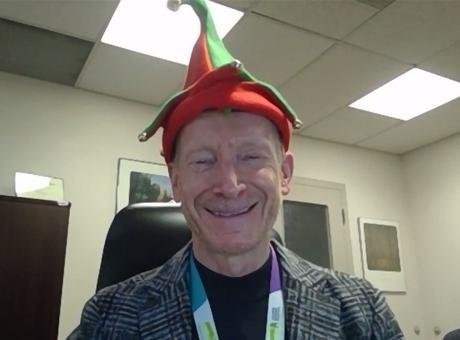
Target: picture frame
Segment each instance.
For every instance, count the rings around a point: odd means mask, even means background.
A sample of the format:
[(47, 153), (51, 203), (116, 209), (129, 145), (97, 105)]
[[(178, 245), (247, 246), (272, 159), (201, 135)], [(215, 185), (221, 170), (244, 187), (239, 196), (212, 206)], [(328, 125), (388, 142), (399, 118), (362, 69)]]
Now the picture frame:
[(172, 189), (168, 174), (167, 168), (165, 164), (155, 163), (129, 159), (121, 158), (118, 161), (117, 194), (116, 195), (116, 213), (130, 204), (146, 202), (169, 202), (173, 201)]
[(359, 227), (360, 243), (364, 278), (369, 281), (376, 287), (382, 291), (389, 292), (406, 292), (406, 287), (404, 273), (404, 268), (401, 254), (401, 244), (399, 230), (399, 223), (394, 221), (368, 218), (358, 218)]

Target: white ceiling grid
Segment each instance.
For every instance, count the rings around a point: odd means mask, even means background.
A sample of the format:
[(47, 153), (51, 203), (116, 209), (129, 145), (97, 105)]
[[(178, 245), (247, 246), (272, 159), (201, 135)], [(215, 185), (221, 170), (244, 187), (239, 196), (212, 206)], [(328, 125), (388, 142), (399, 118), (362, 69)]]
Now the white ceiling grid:
[(97, 41), (100, 37), (118, 5), (118, 1), (106, 0), (91, 1), (85, 0), (0, 0), (0, 17), (26, 24), (50, 30), (56, 32), (91, 41)]
[(270, 19), (253, 13), (249, 13), (243, 17), (236, 27), (230, 32), (224, 40), (227, 47), (231, 52), (234, 57), (244, 62), (245, 66), (257, 77), (278, 86), (294, 75), (307, 64), (319, 57), (322, 53), (334, 43), (334, 41)]
[(343, 38), (377, 12), (375, 8), (353, 1), (346, 0), (342, 1), (311, 1), (301, 0), (285, 1), (259, 0), (253, 8), (253, 11), (279, 20), (288, 24), (294, 25), (332, 38), (339, 39)]
[[(400, 154), (460, 132), (460, 100), (456, 100), (413, 120), (405, 122), (349, 108), (350, 103), (404, 72), (415, 65), (460, 82), (460, 0), (443, 0), (421, 1), (405, 0), (385, 1), (383, 6), (372, 7), (372, 0), (217, 0), (219, 2), (244, 11), (245, 15), (224, 40), (233, 55), (242, 60), (253, 74), (278, 86), (306, 125), (299, 133), (310, 137)], [(1, 0), (0, 5), (0, 18), (42, 28), (95, 43), (75, 86), (97, 92), (154, 105), (158, 105), (180, 88), (185, 74), (184, 66), (100, 43), (100, 39), (119, 1), (109, 0)]]
[(415, 149), (423, 145), (435, 142), (448, 136), (458, 133), (460, 129), (460, 99), (457, 99), (412, 120), (401, 124), (378, 135), (357, 144), (364, 147), (398, 154), (402, 154)]
[(392, 60), (343, 43), (337, 43), (321, 57), (304, 69), (288, 82), (281, 87), (287, 98), (295, 107), (306, 129), (300, 134), (308, 133), (308, 127), (343, 107), (347, 106), (368, 92), (380, 86), (407, 70), (410, 66)]
[(373, 136), (402, 123), (400, 120), (380, 115), (372, 115), (366, 112), (348, 107), (339, 110), (332, 115), (328, 116), (319, 122), (306, 129), (302, 134), (310, 137), (352, 145), (357, 144), (370, 136)]
[(102, 93), (158, 106), (181, 86), (186, 67), (182, 65), (177, 64), (106, 44), (100, 43), (95, 46), (77, 83), (78, 87)]
[(429, 58), (420, 64), (420, 67), (424, 69), (454, 80), (460, 81), (460, 40), (446, 49), (441, 51), (433, 56), (434, 57)]
[(416, 1), (407, 0), (394, 2), (349, 36), (346, 40), (357, 45), (411, 64), (417, 64), (438, 52), (450, 46), (460, 38), (460, 1), (456, 0)]

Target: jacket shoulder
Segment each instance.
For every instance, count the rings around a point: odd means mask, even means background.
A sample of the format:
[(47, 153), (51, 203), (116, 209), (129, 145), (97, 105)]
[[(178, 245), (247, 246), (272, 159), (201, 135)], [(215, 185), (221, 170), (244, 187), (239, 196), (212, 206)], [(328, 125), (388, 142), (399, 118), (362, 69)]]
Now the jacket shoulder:
[(186, 250), (185, 248), (162, 266), (136, 275), (124, 281), (102, 289), (95, 294), (84, 306), (79, 327), (70, 335), (68, 339), (113, 339), (117, 338), (124, 339), (136, 339), (139, 331), (139, 312), (146, 305), (159, 300), (165, 289), (170, 286), (173, 281), (175, 282), (183, 279), (184, 266), (183, 264), (186, 257)]
[(285, 262), (286, 270), (290, 278), (288, 284), (296, 285), (300, 284), (307, 290), (315, 291), (315, 295), (332, 302), (338, 308), (334, 310), (338, 317), (342, 335), (348, 339), (404, 339), (403, 335), (394, 315), (386, 302), (382, 293), (366, 280), (352, 275), (318, 266), (300, 257), (287, 249), (282, 249), (280, 253)]

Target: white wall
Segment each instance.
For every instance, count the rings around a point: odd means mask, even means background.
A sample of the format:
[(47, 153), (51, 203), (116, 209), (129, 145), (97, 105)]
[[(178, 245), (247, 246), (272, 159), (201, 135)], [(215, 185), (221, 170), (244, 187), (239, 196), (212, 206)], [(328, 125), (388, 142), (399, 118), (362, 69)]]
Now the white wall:
[(428, 339), (441, 339), (434, 336), (433, 329), (436, 325), (441, 328), (442, 334), (453, 329), (460, 328), (460, 159), (460, 134), (420, 149), (406, 155), (403, 159), (412, 219), (417, 228), (413, 236), (418, 246), (417, 250), (419, 282), (423, 289), (423, 298), (425, 318), (429, 333)]
[[(94, 292), (103, 244), (106, 232), (114, 214), (117, 158), (121, 157), (160, 162), (158, 136), (151, 142), (141, 144), (136, 141), (137, 134), (154, 115), (154, 109), (148, 106), (58, 85), (0, 73), (0, 194), (13, 194), (13, 177), (16, 170), (64, 178), (66, 198), (72, 202), (61, 313), (60, 338), (64, 338), (77, 324), (83, 304)], [(388, 300), (399, 320), (408, 338), (425, 338), (412, 336), (412, 326), (417, 325), (423, 328), (421, 295), (417, 285), (418, 280), (413, 231), (408, 212), (407, 198), (404, 191), (404, 179), (401, 158), (396, 156), (299, 137), (294, 137), (293, 150), (296, 156), (296, 176), (307, 177), (346, 184), (354, 263), (357, 274), (361, 276), (357, 221), (359, 216), (399, 220), (401, 224), (402, 249), (407, 281), (407, 295), (387, 295)]]

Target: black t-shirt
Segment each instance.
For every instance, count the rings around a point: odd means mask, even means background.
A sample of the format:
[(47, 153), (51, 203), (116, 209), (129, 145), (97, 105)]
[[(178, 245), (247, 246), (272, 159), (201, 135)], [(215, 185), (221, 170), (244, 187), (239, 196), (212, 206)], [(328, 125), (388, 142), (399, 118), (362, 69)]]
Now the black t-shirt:
[[(242, 340), (249, 339), (254, 340), (265, 339), (266, 325), (271, 267), (271, 254), (266, 263), (260, 268), (254, 272), (242, 277), (230, 277), (222, 275), (210, 270), (201, 264), (195, 259), (196, 266), (207, 294), (216, 326), (219, 340)], [(193, 327), (193, 340), (199, 340), (196, 330), (196, 327)]]

